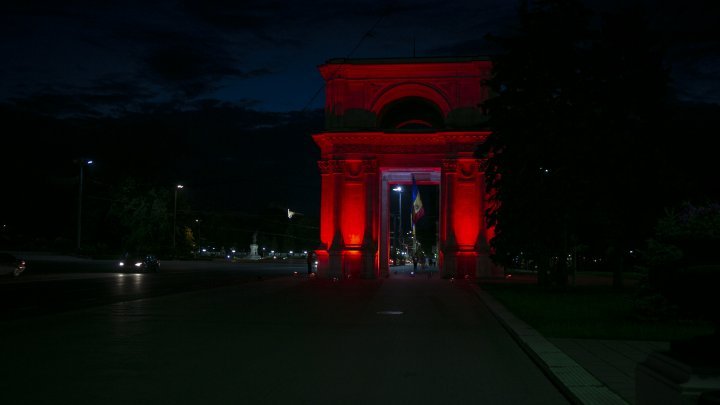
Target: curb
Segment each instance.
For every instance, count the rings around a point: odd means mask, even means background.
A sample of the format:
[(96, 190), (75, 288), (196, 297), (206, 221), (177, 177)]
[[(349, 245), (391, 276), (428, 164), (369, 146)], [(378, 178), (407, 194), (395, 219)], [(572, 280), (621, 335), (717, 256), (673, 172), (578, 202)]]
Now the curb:
[(575, 404), (622, 404), (627, 405), (627, 402), (601, 382), (529, 325), (516, 317), (494, 298), (474, 283), (470, 283), (472, 290), (519, 345), (563, 393)]

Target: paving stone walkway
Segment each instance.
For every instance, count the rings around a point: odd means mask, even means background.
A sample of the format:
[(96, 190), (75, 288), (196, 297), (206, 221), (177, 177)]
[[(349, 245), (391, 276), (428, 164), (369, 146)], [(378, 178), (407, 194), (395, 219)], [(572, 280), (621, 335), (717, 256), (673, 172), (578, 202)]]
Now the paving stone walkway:
[(646, 360), (651, 351), (662, 351), (669, 350), (669, 342), (663, 342), (614, 340), (579, 339), (551, 338), (547, 339), (580, 365), (587, 371), (630, 404), (635, 404), (635, 375), (637, 364)]
[(490, 295), (479, 288), (474, 289), (478, 296), (526, 352), (565, 393), (578, 404), (635, 404), (635, 370), (638, 363), (644, 361), (652, 351), (669, 349), (669, 342), (622, 341), (586, 339), (547, 339), (526, 323), (516, 317)]

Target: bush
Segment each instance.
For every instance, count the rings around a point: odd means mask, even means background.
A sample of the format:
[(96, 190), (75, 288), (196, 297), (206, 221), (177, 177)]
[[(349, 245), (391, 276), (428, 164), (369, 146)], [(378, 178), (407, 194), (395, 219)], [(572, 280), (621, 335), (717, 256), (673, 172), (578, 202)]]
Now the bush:
[[(720, 264), (720, 259), (716, 248), (720, 242), (720, 203), (707, 203), (700, 206), (685, 202), (678, 211), (671, 210), (666, 212), (665, 216), (659, 219), (656, 227), (655, 238), (659, 243), (665, 244), (682, 252), (683, 265)], [(650, 257), (658, 262), (659, 257)]]
[(647, 242), (644, 261), (649, 270), (648, 279), (651, 289), (666, 299), (667, 303), (649, 293), (644, 299), (645, 312), (650, 314), (654, 311), (646, 307), (655, 305), (654, 312), (662, 312), (667, 304), (677, 306), (682, 316), (699, 317), (710, 320), (719, 326), (720, 320), (716, 308), (720, 306), (720, 297), (717, 290), (720, 286), (720, 259), (717, 247), (720, 243), (720, 203), (707, 203), (703, 205), (695, 205), (685, 202), (678, 210), (668, 210), (664, 216), (658, 220), (654, 237)]

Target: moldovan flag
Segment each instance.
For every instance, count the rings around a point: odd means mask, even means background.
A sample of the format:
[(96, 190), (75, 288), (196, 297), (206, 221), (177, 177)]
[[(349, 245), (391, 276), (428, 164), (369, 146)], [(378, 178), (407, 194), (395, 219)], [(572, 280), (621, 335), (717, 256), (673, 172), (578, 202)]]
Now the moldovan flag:
[(424, 216), (424, 208), (420, 197), (419, 190), (416, 184), (414, 176), (412, 178), (412, 198), (413, 204), (412, 217), (412, 221), (413, 225), (416, 224), (419, 219)]

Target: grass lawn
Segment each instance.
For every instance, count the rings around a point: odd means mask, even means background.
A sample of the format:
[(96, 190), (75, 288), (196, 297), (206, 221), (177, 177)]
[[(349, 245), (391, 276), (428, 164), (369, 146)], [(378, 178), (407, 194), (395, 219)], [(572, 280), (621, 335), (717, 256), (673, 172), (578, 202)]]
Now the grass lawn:
[(586, 338), (667, 341), (710, 334), (714, 331), (710, 322), (686, 320), (644, 321), (637, 318), (634, 302), (635, 286), (626, 287), (623, 291), (612, 290), (609, 277), (607, 283), (602, 283), (602, 276), (592, 274), (593, 283), (580, 283), (566, 291), (549, 291), (541, 288), (529, 277), (526, 282), (481, 282), (480, 286), (508, 308), (511, 312), (547, 337), (564, 338)]

